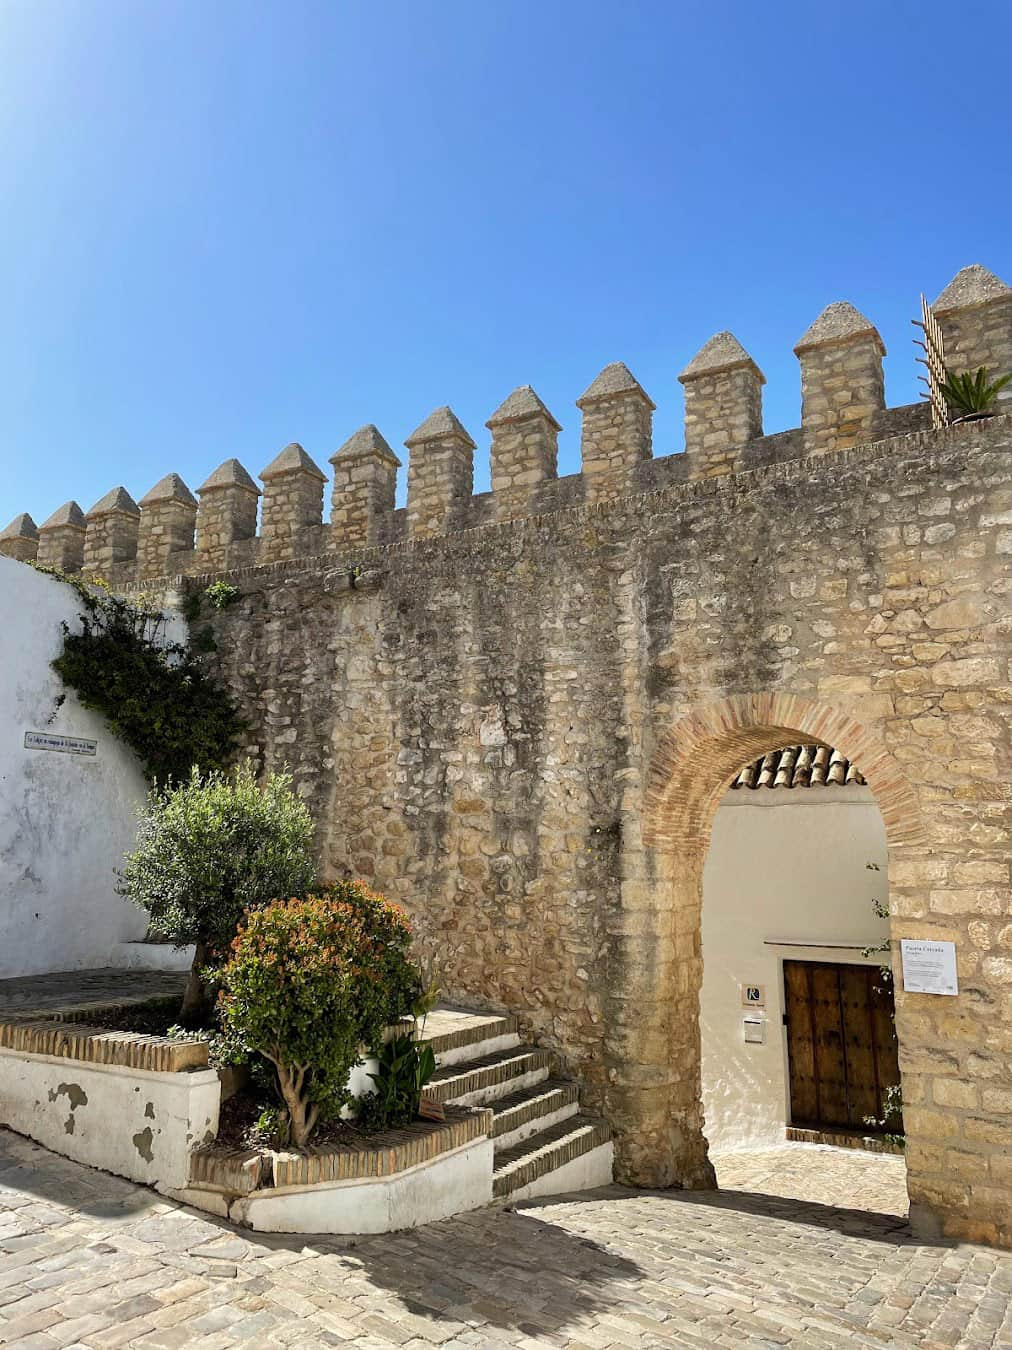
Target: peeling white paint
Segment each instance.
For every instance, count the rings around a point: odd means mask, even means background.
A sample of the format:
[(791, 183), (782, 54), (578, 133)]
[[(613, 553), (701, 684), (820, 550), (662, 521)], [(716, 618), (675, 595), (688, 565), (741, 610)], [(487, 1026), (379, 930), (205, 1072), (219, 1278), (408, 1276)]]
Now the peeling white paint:
[(74, 1061), (59, 1057), (23, 1053), (0, 1048), (0, 1123), (65, 1156), (141, 1183), (179, 1188), (187, 1184), (191, 1148), (217, 1133), (220, 1101), (220, 1082), (216, 1070), (165, 1073)]

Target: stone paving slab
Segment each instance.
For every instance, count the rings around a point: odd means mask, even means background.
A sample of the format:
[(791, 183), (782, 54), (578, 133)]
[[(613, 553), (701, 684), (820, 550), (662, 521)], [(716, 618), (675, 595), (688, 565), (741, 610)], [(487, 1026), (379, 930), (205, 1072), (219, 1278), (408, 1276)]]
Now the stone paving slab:
[[(868, 1196), (878, 1209), (862, 1213), (863, 1174), (849, 1151), (794, 1146), (719, 1161), (729, 1189), (717, 1193), (637, 1192), (619, 1188), (473, 1213), (410, 1232), (355, 1240), (255, 1235), (168, 1201), (140, 1187), (61, 1158), (18, 1136), (0, 1130), (0, 1343), (26, 1350), (117, 1347), (192, 1348), (356, 1346), (360, 1350), (503, 1347), (609, 1350), (630, 1347), (795, 1347), (813, 1350), (860, 1347), (1012, 1347), (1012, 1256), (970, 1245), (919, 1244), (910, 1237), (902, 1217), (903, 1159), (872, 1157)], [(790, 1184), (822, 1199), (775, 1194)]]
[(0, 1021), (39, 1016), (49, 1017), (130, 1006), (150, 1000), (182, 995), (187, 977), (183, 972), (98, 968), (0, 979)]

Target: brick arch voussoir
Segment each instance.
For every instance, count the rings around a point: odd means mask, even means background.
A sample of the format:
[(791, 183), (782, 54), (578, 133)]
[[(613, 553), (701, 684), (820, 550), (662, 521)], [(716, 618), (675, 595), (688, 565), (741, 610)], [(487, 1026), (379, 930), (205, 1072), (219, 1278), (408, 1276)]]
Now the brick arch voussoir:
[(685, 715), (659, 739), (646, 777), (644, 844), (689, 853), (708, 840), (710, 820), (716, 804), (737, 768), (766, 752), (794, 742), (832, 746), (859, 767), (873, 793), (882, 814), (890, 847), (924, 845), (925, 835), (916, 794), (879, 736), (850, 714), (825, 702), (787, 693), (765, 692), (736, 695), (700, 705)]

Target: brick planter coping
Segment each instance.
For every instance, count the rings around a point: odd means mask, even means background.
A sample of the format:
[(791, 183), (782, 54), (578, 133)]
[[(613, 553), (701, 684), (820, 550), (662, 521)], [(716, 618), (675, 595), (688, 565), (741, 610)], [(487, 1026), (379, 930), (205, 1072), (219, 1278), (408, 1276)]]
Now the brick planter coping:
[(330, 1144), (301, 1151), (229, 1149), (215, 1142), (196, 1148), (191, 1155), (189, 1186), (223, 1192), (231, 1196), (246, 1195), (261, 1189), (383, 1179), (416, 1167), (490, 1134), (493, 1114), (489, 1108), (447, 1107), (445, 1122), (416, 1121), (405, 1127), (362, 1136), (360, 1141)]
[[(56, 1006), (31, 1013), (14, 1011), (0, 1023), (0, 1047), (28, 1054), (41, 1054), (80, 1061), (162, 1072), (177, 1072), (208, 1067), (208, 1043), (198, 1038), (175, 1038), (102, 1028), (100, 1018), (167, 998), (163, 989), (156, 993), (124, 998), (114, 1003)], [(517, 1019), (490, 1014), (477, 1024), (473, 1016), (461, 1018), (455, 1009), (441, 1009), (430, 1016), (431, 1025), (422, 1037), (438, 1054), (479, 1041), (487, 1034), (486, 1023), (494, 1023), (498, 1034), (516, 1029)], [(386, 1029), (384, 1040), (413, 1031), (413, 1020), (407, 1019)]]
[(40, 1021), (0, 1022), (0, 1047), (29, 1055), (43, 1055), (83, 1062), (159, 1072), (175, 1073), (209, 1067), (209, 1048), (207, 1042), (196, 1038), (181, 1039), (106, 1029), (74, 1022)]

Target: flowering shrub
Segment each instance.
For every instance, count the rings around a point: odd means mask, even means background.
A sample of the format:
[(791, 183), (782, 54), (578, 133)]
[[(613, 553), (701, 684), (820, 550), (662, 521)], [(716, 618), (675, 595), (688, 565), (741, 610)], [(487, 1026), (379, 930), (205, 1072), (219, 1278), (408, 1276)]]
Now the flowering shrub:
[(288, 1111), (293, 1145), (303, 1147), (320, 1120), (335, 1119), (351, 1097), (346, 1086), (351, 1069), (360, 1060), (360, 1046), (378, 1044), (385, 1026), (409, 1011), (419, 991), (419, 973), (408, 957), (412, 936), (407, 919), (399, 909), (359, 882), (339, 882), (320, 895), (276, 901), (250, 912), (232, 944), (229, 959), (221, 973), (220, 1014), (225, 1030), (274, 1065), (278, 1089)]

